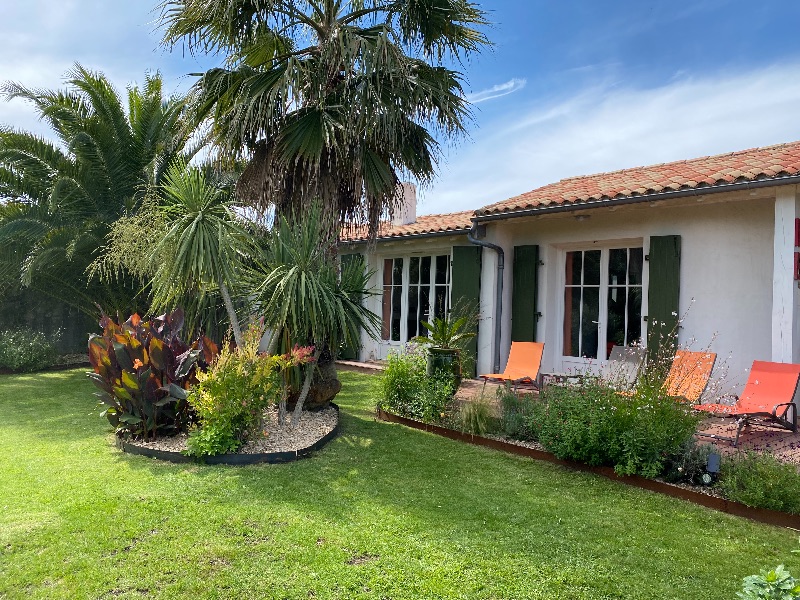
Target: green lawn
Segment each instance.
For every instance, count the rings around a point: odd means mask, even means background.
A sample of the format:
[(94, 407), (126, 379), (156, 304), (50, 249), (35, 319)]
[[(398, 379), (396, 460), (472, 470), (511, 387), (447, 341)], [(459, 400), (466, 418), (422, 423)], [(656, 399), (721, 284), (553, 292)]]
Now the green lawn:
[(781, 562), (800, 575), (800, 556), (789, 552), (797, 546), (797, 534), (748, 521), (562, 468), (463, 444), (372, 419), (376, 379), (343, 373), (342, 434), (313, 458), (292, 464), (243, 467), (173, 465), (119, 453), (105, 421), (98, 417), (91, 386), (81, 371), (56, 373), (0, 378), (0, 598), (461, 598), (733, 598), (743, 576)]

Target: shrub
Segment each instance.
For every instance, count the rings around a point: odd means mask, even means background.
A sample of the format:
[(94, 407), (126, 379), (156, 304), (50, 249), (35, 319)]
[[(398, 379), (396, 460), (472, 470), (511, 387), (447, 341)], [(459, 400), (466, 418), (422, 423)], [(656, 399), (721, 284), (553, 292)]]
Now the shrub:
[(668, 461), (681, 453), (683, 447), (694, 433), (700, 417), (693, 412), (690, 406), (663, 393), (660, 387), (644, 386), (631, 394), (619, 393), (594, 379), (585, 379), (581, 384), (574, 386), (549, 386), (541, 393), (545, 406), (535, 418), (541, 422), (530, 424), (529, 429), (538, 431), (539, 441), (559, 458), (579, 461), (592, 465), (613, 466), (619, 474), (638, 474), (653, 478), (663, 472)]
[(794, 465), (781, 463), (778, 459), (769, 454), (749, 451), (739, 453), (723, 460), (719, 484), (722, 492), (726, 498), (754, 507), (776, 510), (794, 514), (800, 514), (800, 475)]
[(189, 433), (187, 454), (197, 456), (208, 456), (238, 451), (241, 445), (256, 434), (261, 427), (265, 409), (279, 402), (284, 395), (282, 374), (288, 368), (309, 362), (309, 357), (313, 349), (297, 347), (287, 355), (270, 355), (258, 353), (259, 344), (264, 329), (254, 325), (244, 333), (242, 347), (233, 348), (227, 343), (206, 372), (197, 373), (198, 385), (188, 394), (188, 401), (197, 414), (198, 422)]
[(49, 338), (42, 333), (26, 328), (13, 329), (0, 332), (0, 368), (5, 368), (17, 372), (30, 372), (39, 370), (53, 365), (58, 355), (55, 345), (58, 340), (58, 335)]
[(762, 571), (760, 575), (753, 575), (744, 578), (742, 590), (736, 594), (740, 600), (793, 600), (800, 599), (800, 582), (791, 575), (782, 564), (775, 569), (771, 571)]
[(96, 393), (105, 409), (102, 413), (115, 428), (118, 436), (156, 437), (161, 434), (174, 434), (187, 430), (192, 418), (192, 412), (186, 400), (188, 387), (196, 381), (196, 373), (206, 367), (217, 353), (216, 345), (204, 336), (187, 346), (178, 336), (183, 325), (183, 311), (178, 310), (144, 322), (137, 313), (122, 324), (118, 324), (104, 314), (100, 322), (104, 334), (90, 336), (88, 344), (89, 359), (94, 371), (88, 375), (101, 391)]
[(424, 352), (421, 347), (410, 344), (401, 352), (391, 351), (388, 356), (385, 369), (380, 383), (381, 391), (380, 406), (386, 410), (399, 415), (411, 416), (415, 411), (414, 407), (418, 404), (426, 385), (426, 360)]
[(539, 437), (539, 425), (542, 421), (538, 417), (544, 404), (531, 394), (517, 394), (513, 392), (510, 386), (506, 386), (498, 388), (497, 395), (501, 410), (499, 426), (501, 431), (510, 438), (526, 441), (537, 441)]
[(446, 375), (430, 377), (426, 377), (426, 356), (424, 350), (416, 345), (410, 344), (401, 352), (391, 352), (388, 357), (385, 371), (381, 380), (381, 398), (379, 406), (389, 412), (430, 423), (442, 422), (448, 418), (452, 410), (453, 396), (455, 392), (453, 380)]

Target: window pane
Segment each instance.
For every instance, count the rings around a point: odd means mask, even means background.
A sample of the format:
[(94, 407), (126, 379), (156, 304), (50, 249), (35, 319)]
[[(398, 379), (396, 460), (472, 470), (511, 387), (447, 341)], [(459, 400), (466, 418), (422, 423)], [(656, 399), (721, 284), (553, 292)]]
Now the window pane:
[(626, 325), (625, 321), (626, 313), (627, 289), (623, 287), (617, 287), (608, 289), (608, 305), (606, 342), (608, 347), (614, 345), (625, 346), (625, 337)]
[(397, 286), (403, 285), (402, 284), (403, 258), (394, 259), (393, 280), (393, 284)]
[(626, 284), (627, 262), (627, 249), (611, 249), (609, 255), (609, 280), (608, 284), (611, 286)]
[(383, 340), (389, 340), (390, 338), (391, 301), (391, 286), (385, 286), (383, 290), (382, 305), (382, 319), (381, 336)]
[[(423, 321), (430, 322), (430, 286), (424, 286), (420, 288), (420, 299), (419, 303), (420, 309), (420, 320)], [(428, 331), (421, 328), (418, 330), (424, 334)]]
[(393, 259), (385, 259), (384, 262), (383, 278), (383, 282), (384, 286), (391, 285), (392, 281), (392, 277)]
[(431, 256), (426, 256), (421, 258), (421, 283), (427, 286), (430, 282), (431, 268)]
[(598, 327), (597, 323), (599, 312), (599, 288), (583, 288), (583, 308), (581, 320), (582, 330), (581, 351), (580, 355), (590, 358), (597, 358), (598, 354)]
[[(407, 328), (407, 339), (409, 340), (418, 335), (418, 296), (419, 290), (418, 286), (409, 286), (408, 297)], [(413, 258), (411, 264), (413, 265)]]
[(641, 319), (642, 291), (641, 287), (636, 287), (628, 289), (628, 319), (626, 341), (628, 345), (641, 341), (642, 332)]
[(447, 308), (447, 286), (443, 285), (437, 285), (435, 288), (435, 296), (434, 315), (438, 318), (443, 318), (446, 316)]
[(641, 248), (630, 248), (629, 275), (629, 282), (633, 285), (642, 285), (643, 255), (643, 249)]
[(584, 285), (600, 285), (600, 262), (601, 250), (585, 251), (584, 254)]
[(566, 275), (565, 279), (566, 285), (581, 285), (581, 266), (582, 252), (578, 251), (574, 251), (572, 252), (567, 252), (566, 259)]
[(581, 288), (575, 288), (567, 287), (565, 290), (565, 306), (564, 329), (564, 356), (579, 356), (580, 348), (579, 344), (580, 318)]
[(420, 257), (413, 257), (410, 259), (409, 272), (410, 270), (409, 279), (411, 285), (419, 283), (420, 269)]
[(441, 256), (436, 256), (436, 263), (435, 284), (447, 284), (448, 256), (444, 255), (439, 255)]
[(402, 294), (402, 287), (398, 286), (393, 288), (392, 301), (392, 313), (391, 336), (392, 341), (400, 341), (401, 310)]

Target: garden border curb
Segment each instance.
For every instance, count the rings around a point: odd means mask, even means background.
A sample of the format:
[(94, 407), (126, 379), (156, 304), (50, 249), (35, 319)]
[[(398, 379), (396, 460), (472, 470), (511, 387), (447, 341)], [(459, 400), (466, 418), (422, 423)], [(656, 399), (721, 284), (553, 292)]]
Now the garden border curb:
[(624, 484), (684, 500), (715, 510), (762, 523), (796, 530), (800, 530), (800, 516), (767, 509), (750, 507), (740, 503), (720, 498), (639, 476), (633, 475), (627, 476), (617, 474), (611, 467), (595, 467), (571, 461), (562, 460), (547, 452), (498, 440), (491, 439), (425, 423), (390, 413), (378, 408), (375, 416), (380, 420), (404, 425), (419, 430), (435, 434), (446, 438), (555, 464), (579, 471), (594, 473)]
[(116, 446), (125, 453), (144, 456), (174, 463), (184, 464), (189, 463), (200, 464), (241, 466), (264, 463), (271, 464), (278, 464), (292, 462), (308, 457), (313, 453), (321, 449), (339, 433), (340, 421), (340, 410), (338, 405), (332, 402), (328, 405), (335, 409), (337, 417), (336, 425), (331, 431), (310, 446), (295, 451), (249, 454), (225, 454), (206, 457), (197, 457), (187, 456), (181, 453), (147, 448), (129, 443), (120, 438), (116, 438)]

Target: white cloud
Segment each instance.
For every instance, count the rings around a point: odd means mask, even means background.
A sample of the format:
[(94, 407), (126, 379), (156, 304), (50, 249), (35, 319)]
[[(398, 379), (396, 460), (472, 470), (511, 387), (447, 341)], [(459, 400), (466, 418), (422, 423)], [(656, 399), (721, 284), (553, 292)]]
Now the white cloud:
[(568, 177), (716, 154), (800, 139), (800, 64), (784, 64), (728, 76), (674, 80), (656, 89), (622, 88), (618, 85), (590, 88), (557, 102), (533, 107), (518, 107), (493, 121), (481, 123), (471, 142), (453, 151), (434, 185), (423, 192), (420, 213), (447, 212), (481, 207)]
[[(157, 13), (155, 0), (136, 2), (109, 2), (105, 0), (27, 0), (23, 2), (4, 2), (0, 24), (0, 83), (13, 80), (30, 88), (63, 89), (65, 75), (76, 61), (92, 71), (101, 71), (109, 78), (123, 97), (127, 86), (134, 83), (143, 83), (146, 71), (161, 70), (165, 80), (166, 93), (187, 89), (193, 79), (185, 77), (185, 73), (206, 69), (191, 57), (182, 57), (179, 49), (171, 56), (159, 48), (160, 32), (156, 29)], [(38, 120), (33, 108), (21, 101), (6, 102), (0, 98), (0, 124), (49, 136), (50, 129)]]
[(474, 104), (511, 94), (524, 88), (527, 80), (514, 78), (505, 83), (496, 85), (484, 90), (466, 95), (470, 103)]

